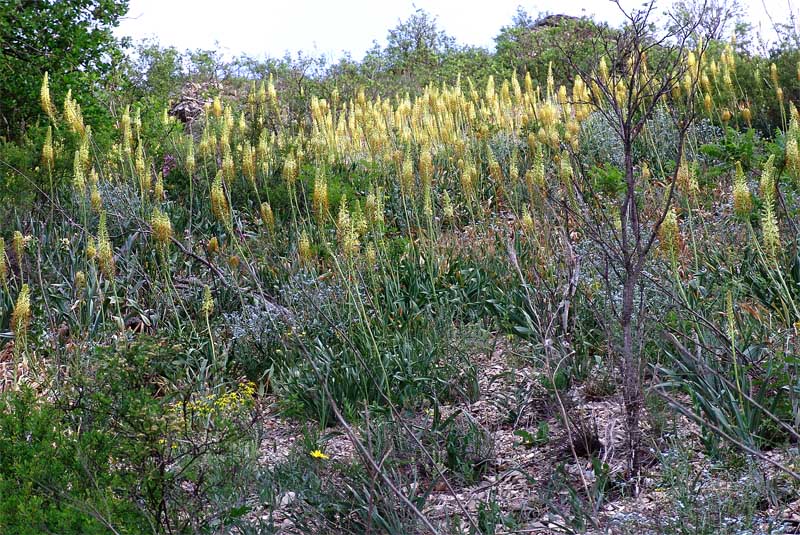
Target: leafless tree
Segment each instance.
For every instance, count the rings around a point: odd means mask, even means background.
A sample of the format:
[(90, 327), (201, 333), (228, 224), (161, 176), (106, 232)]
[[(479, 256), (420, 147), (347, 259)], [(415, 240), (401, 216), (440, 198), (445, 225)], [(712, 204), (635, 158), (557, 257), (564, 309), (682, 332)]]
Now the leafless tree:
[[(550, 196), (551, 204), (561, 223), (581, 233), (591, 246), (582, 261), (605, 285), (605, 303), (597, 305), (596, 314), (606, 330), (609, 343), (618, 359), (626, 419), (629, 475), (636, 477), (641, 467), (641, 439), (640, 422), (643, 405), (644, 344), (649, 314), (645, 270), (653, 255), (660, 231), (676, 196), (676, 182), (685, 150), (687, 134), (697, 115), (695, 104), (699, 81), (701, 59), (709, 39), (716, 35), (717, 27), (706, 18), (706, 2), (696, 8), (697, 17), (687, 19), (673, 18), (659, 34), (652, 23), (656, 1), (650, 0), (641, 10), (628, 12), (615, 2), (626, 19), (621, 31), (600, 31), (591, 43), (596, 64), (591, 70), (571, 60), (578, 56), (568, 43), (562, 46), (563, 57), (590, 88), (588, 102), (612, 131), (621, 148), (621, 193), (610, 196), (596, 190), (592, 174), (576, 152), (569, 151), (572, 173), (565, 183), (563, 194)], [(653, 189), (643, 177), (641, 162), (636, 162), (634, 146), (658, 112), (670, 116), (677, 137), (675, 153), (669, 158), (677, 164), (663, 180), (663, 187)], [(694, 61), (687, 61), (690, 52), (694, 54)], [(608, 68), (599, 68), (602, 60)]]

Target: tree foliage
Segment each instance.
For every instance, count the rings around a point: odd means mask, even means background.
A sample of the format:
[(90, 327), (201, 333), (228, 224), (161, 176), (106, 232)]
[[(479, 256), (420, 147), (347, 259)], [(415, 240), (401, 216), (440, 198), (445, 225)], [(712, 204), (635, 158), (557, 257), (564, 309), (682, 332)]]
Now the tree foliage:
[(518, 8), (511, 24), (502, 28), (495, 38), (496, 51), (494, 60), (500, 70), (507, 74), (513, 72), (530, 74), (532, 78), (544, 84), (551, 64), (556, 81), (565, 82), (569, 77), (569, 69), (562, 59), (559, 45), (565, 43), (573, 43), (576, 55), (572, 60), (587, 69), (592, 59), (590, 43), (600, 34), (604, 27), (591, 20), (560, 15), (541, 15), (535, 19), (522, 8)]
[[(0, 0), (0, 130), (11, 137), (22, 130), (19, 126), (30, 122), (40, 115), (39, 90), (43, 73), (48, 71), (53, 86), (59, 88), (71, 88), (75, 97), (83, 99), (97, 91), (99, 83), (121, 55), (119, 43), (111, 32), (128, 9), (128, 0)], [(91, 110), (84, 106), (84, 113), (91, 116)]]

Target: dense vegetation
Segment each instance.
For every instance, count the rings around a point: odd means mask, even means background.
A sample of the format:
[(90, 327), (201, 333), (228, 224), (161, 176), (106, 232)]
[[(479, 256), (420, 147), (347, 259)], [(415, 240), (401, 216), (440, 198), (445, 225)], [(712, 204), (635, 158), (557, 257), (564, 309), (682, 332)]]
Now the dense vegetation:
[[(518, 17), (498, 35), (495, 52), (457, 45), (422, 11), (389, 32), (386, 46), (334, 64), (302, 55), (268, 62), (140, 44), (131, 60), (109, 36), (125, 2), (45, 2), (50, 24), (92, 20), (64, 28), (86, 29), (65, 64), (55, 42), (47, 64), (26, 61), (26, 48), (3, 46), (0, 67), (25, 62), (13, 77), (0, 76), (0, 111), (7, 133), (0, 146), (0, 517), (1, 533), (462, 533), (539, 532), (702, 533), (777, 532), (778, 517), (800, 490), (797, 445), (800, 434), (800, 258), (797, 239), (800, 204), (800, 57), (788, 39), (771, 54), (760, 54), (722, 38), (730, 11), (685, 9), (663, 30), (653, 26), (650, 9), (631, 13), (626, 25), (615, 29), (583, 19)], [(40, 3), (0, 3), (0, 36), (41, 34)], [(658, 514), (611, 518), (606, 505), (650, 494), (664, 495)], [(528, 482), (523, 506), (512, 506), (491, 489), (512, 473)], [(504, 465), (497, 451), (536, 459), (525, 464)]]

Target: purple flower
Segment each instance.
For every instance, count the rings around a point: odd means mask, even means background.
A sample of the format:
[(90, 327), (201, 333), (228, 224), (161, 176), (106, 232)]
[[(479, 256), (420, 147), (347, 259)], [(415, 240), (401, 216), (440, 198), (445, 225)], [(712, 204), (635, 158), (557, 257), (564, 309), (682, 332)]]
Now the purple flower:
[(163, 161), (162, 166), (162, 176), (167, 177), (171, 171), (177, 167), (177, 161), (175, 157), (171, 154), (166, 154)]

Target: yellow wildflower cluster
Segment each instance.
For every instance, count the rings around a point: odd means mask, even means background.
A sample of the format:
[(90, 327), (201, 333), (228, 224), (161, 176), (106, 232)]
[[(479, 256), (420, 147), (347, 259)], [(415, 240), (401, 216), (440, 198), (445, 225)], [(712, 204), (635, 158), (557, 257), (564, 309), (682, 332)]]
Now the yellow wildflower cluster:
[(256, 388), (255, 382), (247, 381), (239, 384), (237, 388), (221, 394), (210, 394), (189, 402), (186, 406), (187, 411), (201, 416), (220, 415), (231, 415), (247, 409), (253, 405)]

